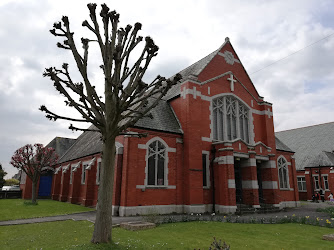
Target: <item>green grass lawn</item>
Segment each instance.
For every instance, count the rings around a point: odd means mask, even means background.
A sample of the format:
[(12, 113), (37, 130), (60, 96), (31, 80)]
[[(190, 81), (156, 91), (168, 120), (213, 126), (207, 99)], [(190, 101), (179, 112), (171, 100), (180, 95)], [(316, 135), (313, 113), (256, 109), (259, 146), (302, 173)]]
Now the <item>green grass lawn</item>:
[(93, 224), (87, 221), (64, 221), (62, 222), (50, 222), (46, 223), (0, 227), (0, 235), (1, 249), (58, 249), (62, 248), (69, 249), (75, 248), (82, 249), (126, 249), (208, 249), (214, 237), (225, 241), (234, 249), (334, 249), (334, 242), (325, 241), (321, 239), (324, 234), (334, 233), (333, 229), (308, 225), (293, 224), (245, 224), (213, 222), (192, 222), (163, 224), (154, 229), (145, 230), (136, 232), (128, 231), (118, 228), (113, 228), (113, 244), (106, 244), (94, 245), (90, 243), (91, 236), (93, 231)]
[(66, 203), (52, 200), (38, 200), (38, 205), (28, 205), (24, 203), (24, 200), (20, 199), (0, 199), (0, 221), (9, 220), (20, 219), (41, 217), (58, 215), (69, 214), (78, 212), (82, 212), (94, 210), (95, 209), (88, 208), (83, 206)]

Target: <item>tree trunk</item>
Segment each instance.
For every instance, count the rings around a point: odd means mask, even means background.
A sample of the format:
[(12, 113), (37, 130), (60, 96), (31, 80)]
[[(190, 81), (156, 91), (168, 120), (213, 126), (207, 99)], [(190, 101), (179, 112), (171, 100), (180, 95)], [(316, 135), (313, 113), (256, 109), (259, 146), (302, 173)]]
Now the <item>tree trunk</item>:
[(111, 136), (106, 138), (103, 145), (102, 158), (101, 179), (98, 194), (98, 199), (96, 219), (95, 224), (93, 236), (91, 241), (94, 243), (105, 243), (111, 241), (112, 215), (112, 206), (113, 192), (114, 176), (115, 154), (116, 153), (115, 144), (115, 137)]
[(33, 178), (32, 183), (32, 204), (37, 204), (37, 188), (38, 178)]

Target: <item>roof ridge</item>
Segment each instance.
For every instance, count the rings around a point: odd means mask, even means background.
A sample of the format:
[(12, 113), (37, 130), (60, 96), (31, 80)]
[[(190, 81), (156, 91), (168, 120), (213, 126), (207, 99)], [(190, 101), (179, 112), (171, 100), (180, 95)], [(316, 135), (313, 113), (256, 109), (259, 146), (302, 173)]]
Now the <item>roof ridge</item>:
[(325, 125), (329, 124), (334, 123), (334, 121), (332, 122), (327, 122), (318, 124), (310, 125), (302, 127), (290, 129), (280, 131), (274, 132), (276, 133), (285, 132), (289, 131), (294, 130), (305, 128), (313, 127), (318, 126)]

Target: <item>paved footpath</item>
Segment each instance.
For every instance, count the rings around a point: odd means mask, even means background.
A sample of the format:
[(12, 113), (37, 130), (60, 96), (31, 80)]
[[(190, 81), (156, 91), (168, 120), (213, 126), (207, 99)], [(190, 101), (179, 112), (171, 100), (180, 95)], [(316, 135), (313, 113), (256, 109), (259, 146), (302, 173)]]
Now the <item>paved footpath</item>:
[[(237, 217), (241, 217), (245, 219), (254, 218), (270, 218), (276, 217), (281, 218), (294, 215), (300, 217), (308, 216), (311, 218), (318, 218), (324, 221), (327, 219), (331, 220), (330, 216), (326, 213), (315, 211), (319, 208), (334, 207), (334, 204), (330, 204), (326, 202), (322, 203), (322, 202), (317, 203), (309, 202), (301, 202), (301, 206), (297, 208), (288, 208), (287, 210), (278, 212), (276, 213), (258, 214), (234, 215), (233, 216)], [(77, 221), (86, 220), (93, 222), (95, 222), (96, 215), (96, 211), (89, 211), (91, 212), (78, 213), (66, 215), (52, 216), (39, 218), (25, 219), (6, 221), (0, 221), (0, 226), (26, 224), (47, 222), (58, 221), (73, 220)], [(143, 217), (138, 216), (122, 217), (114, 216), (112, 222), (113, 226), (124, 222), (142, 221)]]
[[(78, 221), (87, 220), (93, 222), (95, 222), (96, 215), (96, 211), (92, 211), (88, 212), (78, 213), (72, 214), (55, 216), (51, 216), (38, 218), (24, 219), (5, 221), (0, 221), (0, 226), (12, 225), (29, 224), (36, 223), (49, 222), (58, 221), (73, 220)], [(138, 216), (134, 217), (122, 217), (115, 216), (112, 220), (112, 224), (115, 225), (119, 224), (123, 222), (141, 221), (142, 217)]]

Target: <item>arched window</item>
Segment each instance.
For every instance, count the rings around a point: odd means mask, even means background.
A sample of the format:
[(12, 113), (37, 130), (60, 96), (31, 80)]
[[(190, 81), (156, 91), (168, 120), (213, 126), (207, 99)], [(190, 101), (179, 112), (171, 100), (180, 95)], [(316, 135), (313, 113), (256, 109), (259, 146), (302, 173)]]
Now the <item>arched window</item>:
[(149, 145), (148, 149), (148, 153), (147, 157), (148, 161), (148, 175), (147, 184), (150, 185), (157, 185), (155, 186), (165, 185), (165, 170), (166, 152), (166, 148), (163, 144), (163, 143), (158, 140), (156, 140)]
[(213, 139), (221, 141), (231, 141), (235, 139), (239, 138), (243, 140), (248, 143), (249, 141), (249, 109), (241, 102), (232, 96), (223, 96), (213, 100), (213, 118), (212, 116), (213, 124)]
[(288, 170), (288, 167), (287, 162), (283, 157), (279, 157), (281, 158), (278, 158), (278, 167), (279, 179), (280, 187), (281, 189), (285, 189), (289, 188)]

